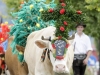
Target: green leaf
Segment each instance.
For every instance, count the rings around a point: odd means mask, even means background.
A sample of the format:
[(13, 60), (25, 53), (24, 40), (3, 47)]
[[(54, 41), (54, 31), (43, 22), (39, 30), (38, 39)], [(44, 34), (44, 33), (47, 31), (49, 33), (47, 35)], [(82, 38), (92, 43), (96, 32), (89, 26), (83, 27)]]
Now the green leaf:
[(98, 8), (96, 10), (100, 12), (100, 7), (96, 7)]
[(97, 3), (99, 1), (97, 0), (85, 0), (85, 2), (90, 4), (91, 3)]
[(92, 10), (96, 8), (96, 6), (90, 5), (86, 5), (85, 7), (90, 10)]

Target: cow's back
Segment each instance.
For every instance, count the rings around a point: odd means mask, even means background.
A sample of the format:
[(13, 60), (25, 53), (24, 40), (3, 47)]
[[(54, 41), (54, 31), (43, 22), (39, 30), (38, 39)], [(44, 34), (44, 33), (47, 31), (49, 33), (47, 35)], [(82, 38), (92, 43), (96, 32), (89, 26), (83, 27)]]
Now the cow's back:
[(23, 67), (22, 64), (23, 63), (20, 63), (17, 57), (17, 55), (13, 54), (12, 53), (12, 47), (11, 49), (10, 45), (13, 39), (13, 37), (10, 37), (8, 41), (8, 46), (7, 50), (5, 54), (5, 61), (9, 71), (10, 71), (11, 75), (27, 75), (28, 73), (28, 71), (26, 63), (25, 63)]

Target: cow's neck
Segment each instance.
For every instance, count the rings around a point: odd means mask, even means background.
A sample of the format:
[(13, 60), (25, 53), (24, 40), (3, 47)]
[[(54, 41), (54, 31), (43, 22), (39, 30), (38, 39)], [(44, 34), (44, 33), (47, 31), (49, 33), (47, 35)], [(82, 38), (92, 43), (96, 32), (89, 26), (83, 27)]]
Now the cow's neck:
[(49, 72), (53, 75), (54, 75), (53, 71), (53, 67), (51, 62), (49, 58), (48, 57), (47, 52), (46, 55), (44, 63), (46, 70), (47, 68)]

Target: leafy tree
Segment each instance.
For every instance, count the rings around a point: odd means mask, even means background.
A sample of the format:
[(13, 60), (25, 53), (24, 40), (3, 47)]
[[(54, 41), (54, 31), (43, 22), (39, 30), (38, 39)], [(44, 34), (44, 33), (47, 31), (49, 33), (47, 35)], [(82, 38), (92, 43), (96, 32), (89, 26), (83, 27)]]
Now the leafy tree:
[(90, 21), (89, 26), (87, 30), (89, 30), (87, 32), (91, 34), (91, 37), (92, 35), (95, 39), (95, 43), (97, 47), (97, 48), (99, 51), (100, 53), (100, 45), (99, 47), (100, 43), (100, 0), (85, 0), (87, 4), (85, 7), (87, 8), (89, 12), (88, 11), (89, 19), (88, 20)]

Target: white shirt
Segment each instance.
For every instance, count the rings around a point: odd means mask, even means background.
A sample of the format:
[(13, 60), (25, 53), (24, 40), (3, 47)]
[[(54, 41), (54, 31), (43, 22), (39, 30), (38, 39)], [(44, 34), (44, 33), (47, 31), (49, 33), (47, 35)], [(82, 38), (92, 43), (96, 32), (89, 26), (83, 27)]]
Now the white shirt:
[(80, 37), (76, 32), (74, 42), (73, 41), (74, 50), (74, 54), (86, 54), (89, 50), (93, 50), (91, 45), (90, 38), (85, 34), (83, 33)]

